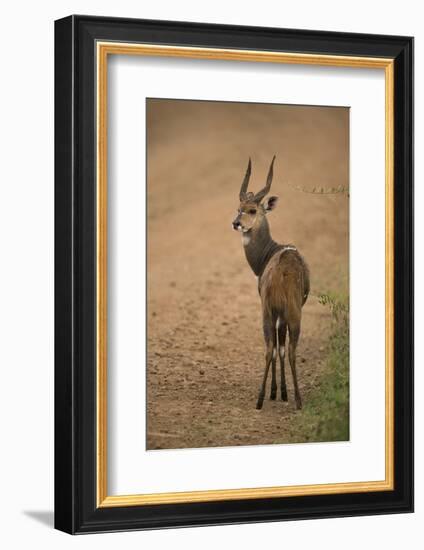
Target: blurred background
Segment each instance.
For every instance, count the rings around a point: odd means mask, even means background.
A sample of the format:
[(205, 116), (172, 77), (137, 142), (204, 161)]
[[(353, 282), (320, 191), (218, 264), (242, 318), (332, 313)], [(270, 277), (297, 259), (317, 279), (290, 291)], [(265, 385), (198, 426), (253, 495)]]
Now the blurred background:
[[(334, 307), (340, 307), (348, 317), (349, 185), (349, 108), (150, 99), (147, 103), (148, 213), (148, 379), (147, 445), (148, 449), (258, 444), (348, 439), (348, 334), (342, 346), (346, 356), (343, 388), (336, 388), (344, 401), (344, 410), (321, 410), (320, 402), (327, 389), (336, 400), (335, 388), (327, 388), (334, 358)], [(261, 308), (256, 279), (246, 261), (240, 237), (230, 226), (238, 207), (238, 194), (249, 156), (253, 159), (249, 190), (257, 191), (264, 186), (271, 158), (276, 156), (271, 193), (279, 196), (279, 205), (269, 216), (272, 236), (277, 242), (294, 244), (306, 259), (311, 271), (311, 295), (303, 310), (301, 339), (298, 348), (298, 377), (305, 407), (300, 413), (294, 407), (290, 368), (286, 363), (289, 403), (265, 401), (262, 411), (255, 411), (255, 403), (264, 367)], [(323, 194), (311, 191), (321, 188), (327, 189), (341, 187), (347, 191), (341, 193)], [(322, 426), (332, 422), (332, 416), (343, 417), (343, 428)]]

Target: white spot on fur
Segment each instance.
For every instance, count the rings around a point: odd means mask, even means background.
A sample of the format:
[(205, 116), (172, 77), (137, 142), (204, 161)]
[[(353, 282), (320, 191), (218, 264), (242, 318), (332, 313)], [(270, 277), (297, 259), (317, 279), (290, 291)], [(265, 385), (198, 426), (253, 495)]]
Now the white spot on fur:
[(273, 348), (272, 358), (274, 359), (276, 358), (276, 354), (277, 354), (276, 348)]
[(250, 240), (250, 236), (245, 234), (245, 232), (242, 236), (242, 242), (244, 246), (247, 246), (249, 244)]
[(284, 359), (285, 354), (285, 350), (284, 346), (280, 346), (279, 349), (279, 353), (281, 358)]

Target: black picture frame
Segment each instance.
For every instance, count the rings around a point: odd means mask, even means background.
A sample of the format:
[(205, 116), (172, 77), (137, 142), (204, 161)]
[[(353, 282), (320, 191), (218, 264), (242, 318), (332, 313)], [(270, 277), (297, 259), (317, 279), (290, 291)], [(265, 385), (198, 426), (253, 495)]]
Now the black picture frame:
[[(73, 15), (55, 22), (55, 527), (71, 534), (142, 529), (382, 514), (413, 511), (413, 39), (409, 37), (234, 26), (82, 16)], [(394, 305), (395, 318), (394, 355), (394, 490), (371, 492), (139, 506), (97, 507), (96, 489), (96, 162), (95, 45), (98, 40), (259, 50), (268, 51), (389, 58), (394, 60)]]

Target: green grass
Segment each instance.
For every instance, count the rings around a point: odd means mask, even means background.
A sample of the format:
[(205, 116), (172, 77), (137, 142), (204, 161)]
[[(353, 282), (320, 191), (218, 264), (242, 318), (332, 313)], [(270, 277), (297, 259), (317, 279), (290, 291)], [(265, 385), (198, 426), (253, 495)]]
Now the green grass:
[(322, 294), (317, 297), (322, 305), (329, 308), (332, 314), (333, 323), (331, 335), (327, 344), (325, 368), (318, 385), (309, 395), (302, 410), (293, 423), (291, 431), (291, 442), (349, 441), (349, 304), (347, 296), (334, 294)]

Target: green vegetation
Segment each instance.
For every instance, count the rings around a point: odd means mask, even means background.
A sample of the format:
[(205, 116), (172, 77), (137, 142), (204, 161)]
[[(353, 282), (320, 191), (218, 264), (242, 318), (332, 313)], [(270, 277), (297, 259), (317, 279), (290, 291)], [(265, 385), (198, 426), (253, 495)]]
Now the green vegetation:
[(296, 418), (291, 432), (292, 436), (291, 442), (345, 441), (349, 439), (349, 304), (347, 295), (328, 294), (319, 294), (318, 299), (323, 306), (330, 308), (333, 320), (333, 329), (327, 345), (327, 350), (325, 369), (318, 386), (310, 393), (305, 401), (304, 408)]

